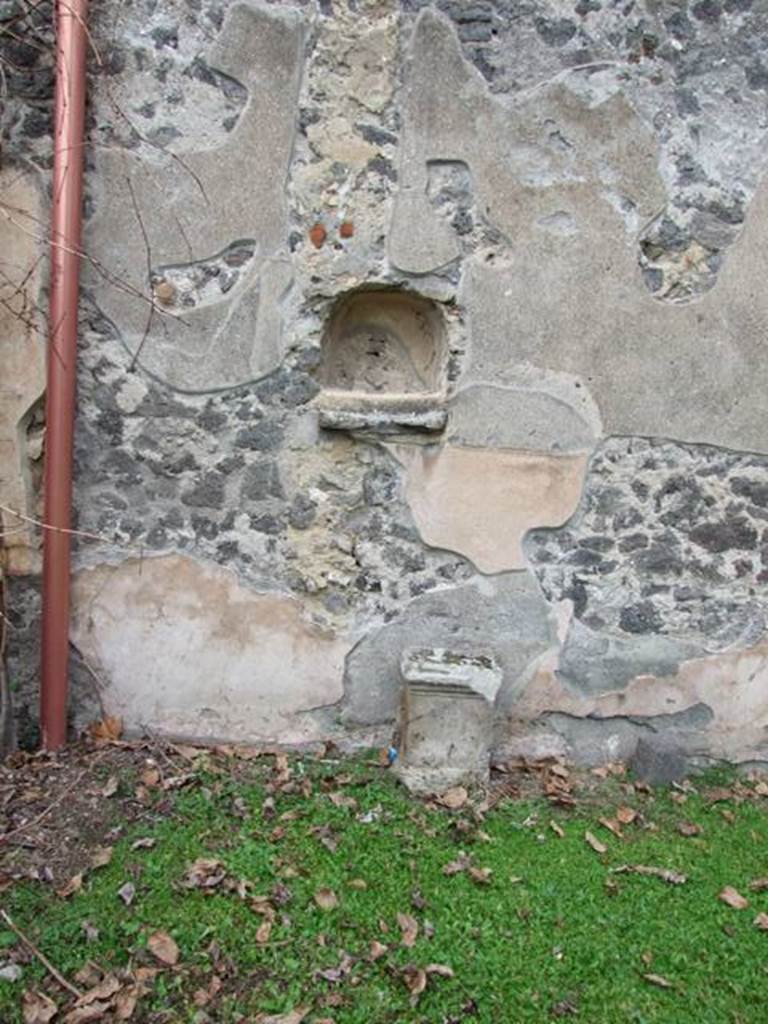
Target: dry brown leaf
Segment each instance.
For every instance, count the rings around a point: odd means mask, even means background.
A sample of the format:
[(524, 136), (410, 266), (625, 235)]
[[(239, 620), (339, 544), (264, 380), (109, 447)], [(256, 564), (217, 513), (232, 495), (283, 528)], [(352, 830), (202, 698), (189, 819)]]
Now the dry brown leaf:
[(594, 836), (590, 831), (586, 831), (584, 835), (584, 839), (593, 850), (599, 854), (603, 854), (607, 852), (607, 847)]
[(756, 892), (760, 892), (768, 890), (768, 878), (761, 877), (753, 880), (749, 885), (750, 890)]
[(618, 838), (624, 838), (620, 828), (618, 820), (601, 817), (598, 820), (600, 824), (608, 830)]
[(753, 923), (759, 930), (768, 931), (768, 914), (764, 912), (759, 912), (756, 916), (753, 921)]
[(131, 848), (132, 850), (145, 849), (152, 849), (156, 844), (156, 839), (149, 837), (144, 837), (138, 839), (132, 843)]
[(552, 831), (560, 838), (564, 838), (565, 834), (563, 829), (554, 821), (550, 821), (549, 826)]
[(481, 885), (489, 885), (491, 882), (492, 869), (487, 867), (480, 868), (470, 865), (468, 869), (468, 872), (473, 881)]
[(226, 870), (218, 859), (211, 858), (198, 858), (187, 868), (182, 884), (187, 888), (195, 888), (210, 889), (220, 884), (226, 876)]
[(419, 930), (419, 925), (415, 918), (409, 914), (397, 913), (397, 919), (401, 932), (402, 944), (409, 948), (413, 946), (417, 938)]
[(370, 943), (369, 952), (369, 961), (375, 961), (384, 955), (385, 955), (388, 950), (387, 946), (375, 940)]
[(684, 837), (694, 837), (700, 835), (702, 832), (702, 828), (697, 824), (684, 821), (679, 821), (676, 827), (677, 832)]
[(733, 790), (721, 787), (709, 790), (703, 795), (709, 804), (727, 801), (733, 799), (735, 795)]
[(554, 763), (556, 764), (551, 765), (550, 770), (551, 773), (564, 779), (568, 779), (570, 775), (569, 770), (563, 765), (559, 763)]
[(38, 991), (25, 990), (22, 996), (22, 1015), (24, 1024), (47, 1024), (58, 1014), (58, 1007), (49, 997)]
[(75, 973), (74, 978), (75, 982), (83, 988), (90, 989), (99, 984), (102, 978), (102, 973), (100, 968), (93, 961), (89, 960)]
[(121, 989), (121, 983), (114, 975), (110, 974), (105, 977), (96, 985), (78, 999), (78, 1005), (88, 1005), (95, 1002), (109, 1001)]
[(347, 795), (340, 791), (336, 791), (328, 794), (329, 799), (336, 807), (356, 809), (358, 805), (358, 801), (353, 797)]
[(768, 796), (768, 783), (764, 780), (760, 780), (755, 783), (754, 790), (755, 794), (763, 797)]
[(361, 878), (354, 878), (349, 881), (349, 887), (356, 890), (361, 891), (367, 890), (368, 886), (367, 882)]
[(273, 921), (271, 917), (265, 917), (256, 932), (255, 939), (258, 944), (262, 945), (266, 944), (269, 940), (271, 933)]
[(427, 984), (427, 974), (423, 969), (410, 965), (403, 968), (402, 973), (403, 980), (408, 990), (411, 994), (411, 1001), (414, 1006), (420, 996), (426, 988)]
[(129, 881), (125, 883), (118, 889), (117, 894), (126, 906), (130, 906), (135, 898), (136, 892), (135, 886), (133, 882)]
[(111, 1003), (97, 1001), (84, 1005), (79, 1005), (75, 1007), (66, 1014), (63, 1019), (62, 1024), (92, 1024), (92, 1022), (103, 1021), (111, 1010)]
[(108, 798), (112, 796), (117, 792), (119, 785), (117, 776), (113, 775), (108, 778), (108, 779), (101, 791), (101, 797)]
[(256, 1024), (302, 1024), (309, 1011), (309, 1007), (300, 1006), (283, 1014), (270, 1015), (261, 1014), (255, 1018)]
[(462, 786), (455, 786), (445, 791), (437, 797), (437, 802), (442, 806), (451, 810), (456, 810), (462, 807), (468, 801), (468, 791)]
[(139, 985), (131, 985), (118, 993), (115, 999), (115, 1014), (117, 1019), (122, 1021), (130, 1019), (135, 1011), (141, 992)]
[(442, 868), (442, 873), (447, 876), (450, 876), (465, 871), (470, 866), (471, 860), (466, 854), (462, 853), (455, 860), (450, 862)]
[(151, 935), (146, 942), (150, 951), (160, 962), (169, 966), (173, 966), (177, 964), (180, 954), (179, 947), (171, 936), (165, 930), (158, 930)]
[(630, 807), (626, 806), (620, 806), (616, 812), (616, 818), (619, 823), (625, 825), (633, 823), (637, 816), (637, 811)]
[(679, 885), (684, 884), (687, 880), (687, 876), (673, 870), (639, 864), (625, 864), (610, 870), (614, 873), (633, 873), (645, 876), (656, 877), (670, 884)]
[(78, 892), (82, 889), (83, 879), (83, 873), (81, 872), (72, 877), (63, 887), (57, 890), (57, 895), (62, 898), (67, 898)]
[(160, 782), (161, 777), (159, 769), (153, 767), (145, 769), (140, 776), (140, 780), (142, 785), (148, 788), (155, 788)]
[(450, 978), (454, 977), (454, 971), (449, 966), (435, 963), (431, 963), (426, 966), (425, 971), (426, 975), (436, 975), (442, 977)]
[(732, 886), (725, 886), (719, 894), (718, 899), (730, 907), (739, 910), (746, 909), (749, 905), (749, 901)]
[(314, 892), (314, 900), (318, 907), (325, 911), (331, 910), (338, 906), (338, 899), (334, 891), (329, 888), (323, 887)]
[(118, 716), (106, 716), (99, 721), (91, 722), (87, 727), (88, 734), (98, 743), (106, 743), (115, 741), (120, 739), (123, 731), (123, 724), (122, 719)]
[(113, 847), (109, 846), (105, 847), (97, 847), (91, 858), (91, 865), (92, 869), (97, 869), (106, 866), (111, 862), (113, 854)]
[(674, 988), (674, 984), (661, 975), (650, 973), (644, 973), (642, 976), (644, 980), (657, 987), (665, 989), (669, 989)]

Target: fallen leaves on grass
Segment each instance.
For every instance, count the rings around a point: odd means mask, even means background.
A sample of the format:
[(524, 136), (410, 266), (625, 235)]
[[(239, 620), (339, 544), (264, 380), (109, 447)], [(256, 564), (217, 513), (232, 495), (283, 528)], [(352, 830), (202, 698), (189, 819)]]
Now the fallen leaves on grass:
[(131, 846), (131, 850), (148, 849), (152, 849), (156, 844), (156, 839), (149, 837), (142, 837), (133, 842)]
[(192, 888), (209, 889), (217, 886), (226, 878), (226, 870), (218, 859), (210, 858), (198, 858), (188, 868), (181, 884), (186, 888)]
[(58, 1008), (55, 1002), (47, 996), (37, 991), (27, 990), (22, 994), (22, 1013), (24, 1024), (48, 1024), (58, 1014)]
[(410, 1000), (412, 1007), (417, 1004), (420, 996), (427, 987), (429, 976), (435, 976), (449, 978), (454, 976), (453, 970), (447, 965), (432, 963), (423, 968), (410, 964), (405, 966), (401, 972), (402, 979), (411, 996)]
[(419, 996), (425, 991), (427, 984), (427, 975), (424, 969), (409, 965), (403, 968), (402, 973), (403, 982), (411, 995), (411, 1004), (415, 1006), (418, 1001)]
[(554, 821), (550, 821), (549, 826), (550, 828), (558, 838), (564, 838), (565, 833), (561, 826)]
[(397, 913), (397, 921), (401, 931), (401, 937), (402, 945), (409, 948), (415, 944), (419, 930), (419, 924), (413, 916), (408, 914)]
[(584, 838), (587, 843), (593, 850), (599, 854), (603, 854), (607, 852), (607, 847), (594, 836), (593, 833), (588, 830), (584, 833)]
[(315, 902), (319, 908), (325, 911), (330, 911), (338, 906), (338, 898), (333, 890), (326, 887), (322, 887), (315, 892), (313, 897)]
[(685, 821), (679, 821), (676, 827), (677, 832), (684, 837), (692, 837), (699, 836), (703, 830), (698, 824)]
[(768, 931), (768, 914), (764, 912), (759, 912), (756, 916), (753, 921), (753, 923), (759, 930), (764, 931)]
[(750, 881), (749, 889), (754, 892), (760, 892), (768, 890), (768, 878), (762, 877)]
[(368, 959), (373, 962), (381, 958), (388, 951), (388, 947), (376, 940), (374, 940), (370, 943)]
[(105, 798), (113, 797), (119, 788), (119, 784), (117, 776), (111, 775), (104, 786), (101, 790), (101, 796)]
[(642, 978), (650, 984), (663, 989), (670, 989), (674, 988), (674, 984), (662, 975), (651, 973), (642, 973)]
[(464, 853), (460, 853), (458, 857), (454, 860), (445, 865), (442, 869), (442, 873), (447, 876), (451, 876), (467, 870), (471, 863), (471, 858)]
[(468, 873), (472, 880), (479, 885), (488, 885), (491, 883), (492, 869), (488, 867), (484, 867), (480, 868), (472, 865), (468, 866)]
[(718, 895), (718, 899), (730, 907), (737, 910), (746, 909), (749, 905), (749, 901), (732, 886), (725, 886)]
[(70, 897), (82, 889), (83, 879), (83, 873), (81, 872), (75, 875), (62, 887), (56, 891), (58, 896), (65, 899)]
[(468, 791), (462, 786), (456, 786), (449, 789), (437, 797), (437, 803), (450, 810), (457, 810), (466, 804), (468, 799)]
[(135, 898), (136, 892), (135, 885), (129, 881), (125, 883), (117, 890), (117, 894), (126, 906), (130, 906)]
[(175, 966), (178, 962), (180, 954), (179, 948), (175, 941), (166, 931), (158, 930), (148, 937), (147, 944), (148, 948), (155, 958), (162, 963), (168, 966)]
[(673, 870), (653, 866), (638, 864), (625, 864), (611, 869), (612, 873), (618, 874), (623, 873), (632, 873), (645, 876), (656, 877), (665, 882), (675, 885), (683, 885), (687, 880), (687, 876)]
[(105, 847), (97, 847), (94, 851), (91, 858), (91, 867), (93, 870), (106, 866), (111, 862), (113, 855), (113, 847), (109, 846)]
[(286, 1013), (278, 1014), (261, 1014), (256, 1017), (255, 1024), (302, 1024), (309, 1011), (309, 1007), (300, 1006)]

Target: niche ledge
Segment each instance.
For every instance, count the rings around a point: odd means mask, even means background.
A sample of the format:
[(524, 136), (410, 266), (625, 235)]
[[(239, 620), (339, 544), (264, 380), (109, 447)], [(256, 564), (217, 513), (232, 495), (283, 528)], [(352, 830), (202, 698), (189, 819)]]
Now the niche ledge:
[(387, 394), (378, 396), (357, 392), (348, 392), (325, 390), (315, 400), (314, 404), (319, 414), (320, 428), (381, 434), (433, 433), (443, 431), (447, 421), (447, 411), (442, 395)]

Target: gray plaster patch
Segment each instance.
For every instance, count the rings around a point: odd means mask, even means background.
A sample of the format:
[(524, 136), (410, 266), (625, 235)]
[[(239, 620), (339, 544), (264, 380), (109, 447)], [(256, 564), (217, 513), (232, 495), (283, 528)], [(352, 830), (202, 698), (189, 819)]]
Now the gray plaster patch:
[(633, 636), (617, 636), (591, 630), (576, 620), (571, 625), (560, 656), (558, 675), (580, 692), (594, 695), (619, 689), (640, 674), (663, 676), (672, 674), (683, 661), (703, 653), (703, 646), (690, 641), (686, 642), (658, 634)]
[(401, 657), (404, 650), (415, 647), (438, 646), (470, 655), (489, 655), (497, 661), (505, 675), (496, 703), (506, 703), (522, 684), (525, 668), (553, 643), (553, 629), (546, 604), (530, 576), (500, 576), (482, 585), (468, 585), (425, 595), (411, 602), (398, 618), (362, 639), (347, 657), (345, 669), (345, 694), (342, 713), (344, 721), (354, 724), (369, 724), (395, 720), (398, 701)]
[(521, 388), (517, 389), (477, 384), (459, 391), (450, 403), (446, 439), (451, 442), (473, 447), (513, 448), (539, 451), (566, 452), (590, 450), (596, 440), (594, 432), (577, 410), (559, 398), (541, 391)]
[(706, 705), (701, 704), (681, 712), (668, 715), (627, 717), (619, 716), (606, 718), (594, 717), (581, 718), (556, 712), (542, 716), (542, 720), (566, 741), (568, 755), (583, 763), (601, 764), (610, 761), (627, 761), (634, 755), (638, 742), (645, 739), (662, 743), (672, 744), (691, 757), (703, 754), (706, 749), (705, 733), (712, 723), (713, 715)]
[[(100, 267), (108, 268), (106, 279), (92, 268), (86, 276), (105, 315), (116, 324), (127, 351), (148, 371), (181, 391), (202, 391), (231, 387), (263, 376), (278, 367), (285, 350), (279, 304), (292, 278), (287, 249), (287, 209), (285, 185), (293, 138), (301, 68), (302, 20), (296, 10), (266, 10), (237, 3), (229, 8), (220, 38), (208, 54), (211, 67), (241, 84), (249, 97), (231, 134), (208, 149), (204, 139), (182, 157), (158, 159), (152, 148), (140, 144), (135, 151), (103, 147), (96, 150), (96, 214), (90, 223), (86, 243)], [(255, 240), (255, 248), (230, 284), (227, 258), (243, 238)], [(157, 295), (164, 268), (168, 268), (171, 302), (156, 301), (150, 292), (150, 275)], [(224, 277), (211, 273), (220, 263), (226, 268)]]
[[(533, 371), (568, 375), (575, 389), (592, 395), (607, 433), (674, 436), (682, 440), (765, 450), (768, 443), (759, 408), (768, 383), (762, 354), (765, 325), (759, 301), (765, 270), (768, 185), (757, 190), (743, 231), (720, 272), (718, 285), (693, 305), (669, 305), (652, 300), (645, 287), (638, 262), (639, 229), (660, 213), (665, 201), (657, 141), (620, 90), (620, 81), (590, 63), (558, 76), (504, 104), (492, 96), (483, 77), (465, 62), (458, 39), (448, 21), (427, 10), (418, 17), (413, 34), (403, 99), (404, 130), (400, 153), (404, 189), (396, 201), (389, 255), (397, 265), (401, 238), (410, 246), (447, 226), (439, 211), (413, 198), (426, 196), (430, 160), (463, 161), (469, 167), (476, 204), (499, 235), (496, 244), (480, 247), (464, 260), (459, 299), (468, 312), (472, 336), (462, 384), (489, 382), (531, 387)], [(665, 248), (691, 265), (709, 258), (665, 227)], [(546, 225), (547, 217), (566, 212), (576, 229), (569, 235), (554, 234)], [(432, 266), (435, 271), (445, 256), (441, 247)]]

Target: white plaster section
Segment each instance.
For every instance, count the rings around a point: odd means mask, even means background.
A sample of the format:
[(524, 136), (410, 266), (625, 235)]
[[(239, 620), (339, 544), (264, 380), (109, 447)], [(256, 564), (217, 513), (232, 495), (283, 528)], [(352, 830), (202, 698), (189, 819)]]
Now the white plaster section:
[[(45, 384), (45, 327), (37, 309), (40, 284), (40, 254), (36, 236), (44, 213), (38, 183), (30, 172), (11, 167), (0, 171), (0, 330), (0, 503), (24, 514), (33, 514), (28, 475), (28, 456), (40, 453), (28, 452), (24, 418), (43, 393)], [(6, 566), (11, 573), (24, 573), (38, 569), (37, 549), (28, 525), (11, 515), (0, 513), (0, 530), (4, 535), (0, 545), (6, 549)]]
[(299, 603), (285, 595), (248, 590), (227, 570), (175, 555), (140, 560), (132, 558), (118, 566), (104, 565), (80, 572), (74, 583), (73, 641), (102, 676), (106, 687), (103, 698), (107, 712), (122, 716), (126, 729), (136, 733), (146, 724), (161, 734), (206, 740), (273, 741), (296, 744), (319, 738), (320, 732), (306, 711), (340, 700), (346, 643), (304, 619)]
[(429, 545), (457, 552), (470, 559), (481, 572), (490, 573), (526, 569), (526, 561), (522, 546), (523, 537), (531, 528), (563, 525), (574, 512), (580, 498), (588, 457), (584, 454), (554, 455), (536, 452), (473, 448), (448, 445), (438, 448), (409, 445), (387, 445), (406, 470), (406, 498), (423, 540)]

